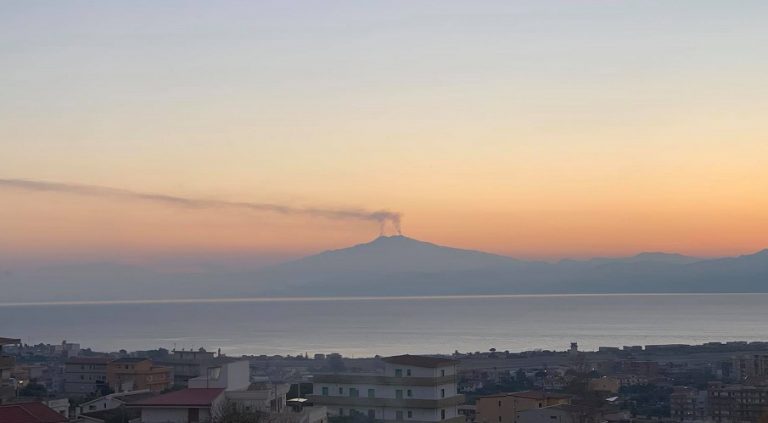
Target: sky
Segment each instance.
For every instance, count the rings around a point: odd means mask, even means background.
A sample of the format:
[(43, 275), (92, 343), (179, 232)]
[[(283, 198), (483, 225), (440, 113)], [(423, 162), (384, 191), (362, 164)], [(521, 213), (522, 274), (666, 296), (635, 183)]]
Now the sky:
[[(525, 258), (549, 259), (628, 255), (644, 251), (671, 251), (707, 257), (750, 253), (768, 247), (768, 29), (768, 3), (763, 1), (653, 0), (453, 1), (222, 1), (0, 2), (0, 178), (95, 186), (205, 200), (278, 204), (286, 207), (401, 212), (403, 234), (422, 240)], [(108, 198), (0, 187), (0, 258), (8, 263), (111, 260), (185, 263), (190, 260), (261, 264), (368, 241), (380, 233), (378, 222), (246, 210), (227, 207), (191, 208), (125, 198)]]

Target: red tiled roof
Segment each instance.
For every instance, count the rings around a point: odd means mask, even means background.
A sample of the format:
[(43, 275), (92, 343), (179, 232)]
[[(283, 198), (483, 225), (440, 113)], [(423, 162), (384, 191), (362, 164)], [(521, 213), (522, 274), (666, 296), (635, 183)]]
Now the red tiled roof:
[(5, 423), (58, 423), (68, 421), (65, 417), (50, 408), (44, 404), (39, 402), (27, 403), (0, 405), (0, 422)]
[(458, 364), (458, 361), (450, 359), (437, 357), (424, 356), (405, 354), (407, 355), (402, 355), (383, 358), (382, 360), (387, 363), (429, 368), (435, 368), (449, 366)]
[(183, 406), (196, 407), (201, 407), (210, 406), (216, 398), (217, 398), (224, 392), (224, 388), (189, 388), (171, 392), (129, 404), (130, 407), (179, 407)]

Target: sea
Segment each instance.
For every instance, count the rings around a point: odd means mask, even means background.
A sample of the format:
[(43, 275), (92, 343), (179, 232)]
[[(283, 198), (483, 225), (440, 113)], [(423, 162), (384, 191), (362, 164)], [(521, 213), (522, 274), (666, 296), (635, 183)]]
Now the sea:
[(97, 351), (140, 350), (163, 348), (220, 350), (229, 355), (293, 355), (337, 352), (349, 357), (368, 357), (377, 355), (444, 353), (486, 351), (493, 347), (499, 351), (566, 350), (571, 342), (577, 342), (581, 350), (593, 350), (601, 346), (665, 344), (697, 344), (714, 341), (768, 341), (768, 294), (624, 294), (618, 295), (518, 295), (437, 297), (351, 298), (256, 298), (148, 301), (131, 301), (16, 303), (0, 303), (0, 336), (18, 338), (29, 344), (75, 342)]

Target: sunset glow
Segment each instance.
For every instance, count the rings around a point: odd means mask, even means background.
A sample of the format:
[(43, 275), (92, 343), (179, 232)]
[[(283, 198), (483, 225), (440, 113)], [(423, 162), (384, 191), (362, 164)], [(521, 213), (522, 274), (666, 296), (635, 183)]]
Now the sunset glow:
[[(161, 9), (153, 2), (94, 3), (90, 2), (13, 3), (0, 17), (2, 95), (0, 99), (0, 177), (111, 187), (140, 192), (223, 201), (270, 203), (290, 206), (400, 212), (405, 235), (430, 242), (526, 258), (552, 259), (628, 255), (646, 251), (667, 251), (699, 256), (734, 256), (768, 248), (768, 54), (768, 33), (764, 29), (768, 5), (758, 1), (739, 2), (739, 8), (711, 1), (564, 1), (489, 2), (485, 8), (451, 2), (345, 2), (291, 7), (283, 2), (243, 3), (225, 10), (206, 3), (167, 2)], [(270, 262), (367, 241), (380, 234), (377, 222), (221, 208), (198, 209), (126, 199), (110, 200), (71, 194), (0, 188), (0, 255), (11, 260), (52, 261), (117, 259), (150, 262), (160, 257), (259, 257)]]

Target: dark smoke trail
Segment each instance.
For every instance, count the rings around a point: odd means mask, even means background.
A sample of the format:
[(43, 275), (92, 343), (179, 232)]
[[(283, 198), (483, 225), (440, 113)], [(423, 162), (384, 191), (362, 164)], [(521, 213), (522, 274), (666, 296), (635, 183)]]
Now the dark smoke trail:
[(29, 191), (50, 192), (58, 192), (85, 196), (145, 201), (173, 206), (191, 208), (234, 208), (290, 215), (305, 215), (337, 220), (357, 220), (378, 222), (382, 227), (390, 222), (397, 232), (401, 233), (400, 226), (401, 214), (384, 210), (372, 212), (360, 209), (340, 209), (308, 207), (308, 208), (295, 207), (277, 204), (212, 200), (191, 198), (168, 195), (137, 192), (123, 189), (86, 185), (16, 179), (0, 179), (0, 187)]

